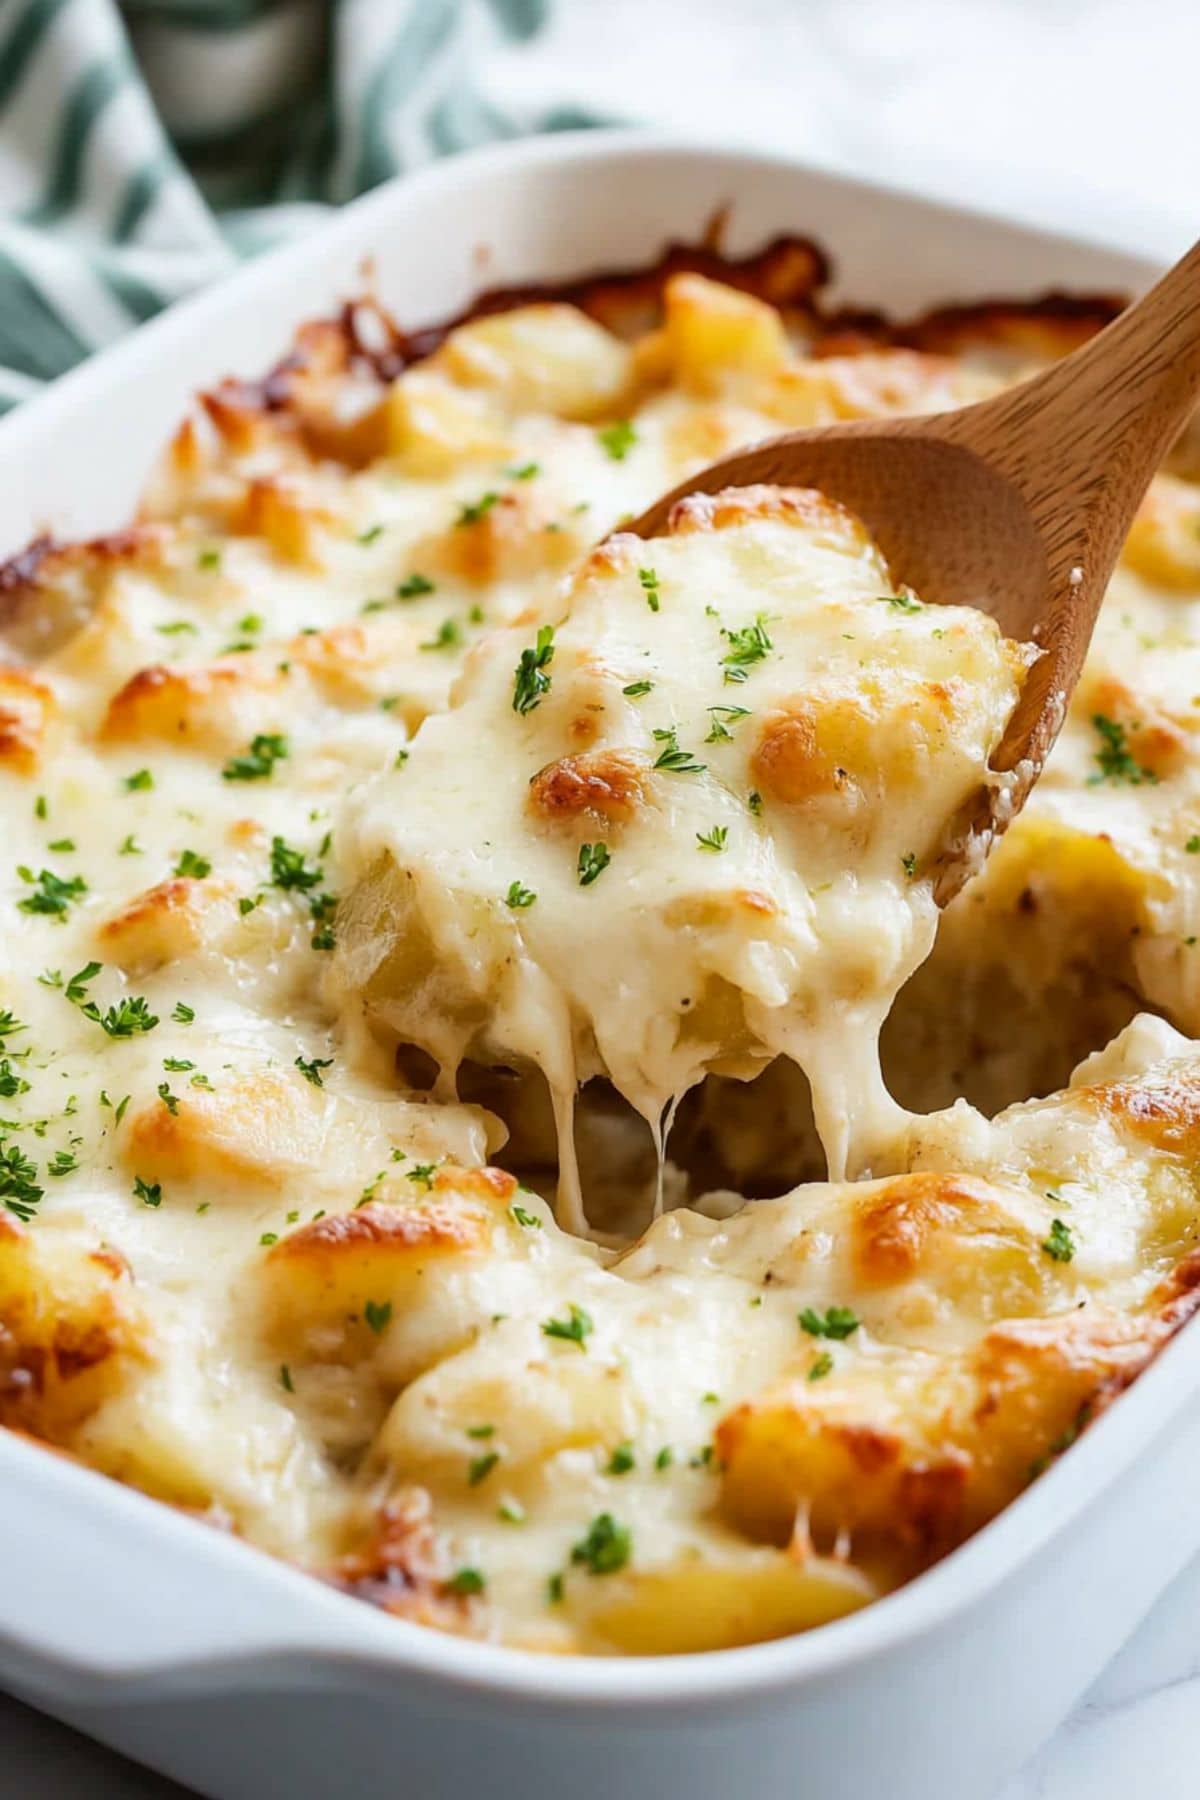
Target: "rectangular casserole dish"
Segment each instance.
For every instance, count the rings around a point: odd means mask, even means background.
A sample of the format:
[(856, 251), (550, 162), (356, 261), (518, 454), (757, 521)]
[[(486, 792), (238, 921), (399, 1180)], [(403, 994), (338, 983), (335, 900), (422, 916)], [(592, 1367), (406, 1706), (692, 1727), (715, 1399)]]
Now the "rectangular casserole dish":
[[(300, 1573), (2, 1432), (0, 1466), (9, 1502), (0, 1547), (0, 1680), (13, 1691), (209, 1795), (394, 1791), (431, 1800), (477, 1791), (496, 1796), (567, 1791), (580, 1800), (625, 1794), (717, 1800), (750, 1778), (761, 1795), (886, 1791), (894, 1800), (986, 1796), (1030, 1755), (1200, 1544), (1189, 1476), (1200, 1460), (1200, 1337), (1185, 1331), (1067, 1457), (976, 1538), (906, 1589), (820, 1632), (740, 1650), (659, 1660), (555, 1660), (444, 1637), (352, 1604)], [(404, 325), (445, 317), (486, 286), (549, 279), (652, 260), (668, 237), (698, 239), (717, 206), (730, 206), (727, 250), (738, 255), (783, 230), (810, 234), (834, 253), (839, 296), (908, 313), (944, 300), (1065, 289), (1138, 290), (1154, 272), (1138, 259), (771, 159), (615, 134), (539, 140), (459, 160), (368, 196), (302, 243), (264, 260), (92, 362), (0, 425), (0, 555), (46, 529), (67, 537), (118, 526), (194, 389), (232, 371), (253, 373), (272, 363), (299, 322), (328, 310), (371, 269), (381, 296)]]

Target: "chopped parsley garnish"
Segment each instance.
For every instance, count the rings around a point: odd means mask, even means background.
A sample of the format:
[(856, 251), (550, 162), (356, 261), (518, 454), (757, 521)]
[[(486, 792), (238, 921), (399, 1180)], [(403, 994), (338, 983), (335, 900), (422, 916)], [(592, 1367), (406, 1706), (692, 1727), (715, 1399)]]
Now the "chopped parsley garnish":
[(44, 1189), (37, 1184), (37, 1166), (17, 1147), (0, 1140), (0, 1203), (23, 1224), (31, 1221), (44, 1194)]
[(488, 490), (477, 500), (463, 505), (454, 524), (460, 527), (472, 525), (483, 520), (500, 499), (500, 494), (496, 491)]
[(1101, 748), (1094, 754), (1099, 772), (1088, 777), (1088, 785), (1097, 785), (1104, 781), (1136, 785), (1157, 783), (1158, 777), (1154, 772), (1139, 765), (1127, 746), (1126, 727), (1099, 712), (1092, 716), (1091, 722), (1101, 741)]
[(468, 1596), (482, 1595), (486, 1587), (486, 1579), (482, 1572), (474, 1567), (467, 1566), (459, 1569), (447, 1582), (447, 1587), (452, 1593)]
[(198, 633), (198, 627), (190, 621), (180, 620), (157, 625), (155, 629), (160, 635), (174, 636), (187, 634), (194, 635)]
[(723, 706), (719, 705), (707, 708), (711, 721), (711, 728), (704, 742), (732, 741), (732, 733), (728, 725), (749, 715), (750, 709), (736, 706)]
[(431, 1188), (437, 1166), (436, 1162), (416, 1165), (406, 1172), (406, 1179), (415, 1184), (424, 1186), (427, 1190)]
[(271, 1247), (277, 1244), (279, 1240), (278, 1233), (271, 1231), (265, 1231), (260, 1236), (259, 1243), (260, 1247)]
[(169, 1072), (191, 1072), (196, 1065), (189, 1060), (172, 1057), (167, 1057), (163, 1059), (163, 1068)]
[(385, 527), (380, 523), (375, 523), (358, 533), (356, 539), (357, 543), (364, 546), (368, 546), (376, 542), (383, 533)]
[(911, 594), (879, 595), (880, 602), (888, 605), (896, 611), (904, 613), (918, 613), (924, 608)]
[(830, 1352), (824, 1351), (817, 1356), (807, 1372), (807, 1380), (811, 1382), (824, 1378), (833, 1370), (834, 1360)]
[(514, 880), (508, 888), (505, 899), (506, 905), (510, 908), (516, 910), (523, 910), (532, 906), (537, 898), (536, 892), (523, 886), (519, 881)]
[(915, 853), (910, 853), (905, 855), (901, 858), (902, 866), (908, 879), (913, 879), (916, 873), (917, 861)]
[(553, 1605), (561, 1604), (564, 1598), (564, 1577), (561, 1571), (552, 1574), (547, 1580), (546, 1594), (548, 1604)]
[(706, 765), (697, 761), (691, 752), (680, 747), (677, 740), (677, 726), (666, 729), (656, 729), (653, 733), (654, 739), (664, 745), (654, 763), (654, 768), (680, 774), (704, 772)]
[(617, 1572), (628, 1563), (632, 1548), (632, 1534), (629, 1528), (620, 1524), (608, 1513), (602, 1513), (593, 1520), (585, 1537), (572, 1548), (571, 1563), (585, 1565), (592, 1576), (599, 1576)]
[(524, 716), (536, 708), (550, 688), (552, 678), (546, 671), (554, 656), (554, 627), (545, 624), (538, 630), (534, 647), (523, 649), (514, 674), (512, 710)]
[(0, 1061), (0, 1097), (10, 1098), (29, 1090), (29, 1083), (16, 1074), (8, 1057), (2, 1057)]
[(148, 1183), (138, 1175), (134, 1180), (133, 1191), (134, 1197), (138, 1199), (145, 1205), (156, 1208), (160, 1206), (162, 1201), (162, 1189), (160, 1183)]
[(0, 1042), (11, 1036), (24, 1032), (27, 1027), (8, 1009), (1, 1009), (0, 1014)]
[(551, 1318), (542, 1322), (541, 1329), (544, 1336), (574, 1343), (583, 1351), (586, 1347), (585, 1341), (594, 1328), (591, 1316), (582, 1308), (573, 1303), (569, 1303), (568, 1312), (569, 1316), (565, 1319)]
[(715, 826), (709, 833), (696, 833), (697, 842), (700, 849), (717, 853), (724, 851), (727, 842), (728, 828), (724, 826)]
[(36, 818), (41, 821), (45, 821), (48, 816), (48, 803), (45, 794), (39, 794), (36, 798), (34, 805), (34, 813)]
[(639, 582), (647, 599), (647, 603), (651, 611), (656, 613), (660, 611), (661, 602), (660, 585), (659, 577), (656, 571), (648, 567), (639, 567), (637, 573)]
[(67, 837), (49, 842), (47, 847), (50, 852), (57, 854), (73, 853), (76, 848), (75, 842)]
[(276, 836), (272, 839), (270, 884), (283, 890), (306, 892), (319, 885), (323, 877), (323, 870), (319, 867), (310, 867), (306, 865), (303, 852), (289, 846), (282, 837)]
[[(124, 997), (102, 1014), (98, 1005), (90, 1000), (74, 1000), (82, 1014), (97, 1024), (112, 1038), (128, 1038), (154, 1029), (159, 1023), (158, 1017), (150, 1012), (146, 999), (141, 996)], [(66, 991), (66, 998), (73, 999), (72, 987), (79, 983), (86, 973), (81, 970), (81, 975), (74, 978)], [(89, 969), (98, 972), (98, 965), (89, 965)]]
[(510, 1213), (517, 1224), (527, 1229), (542, 1229), (542, 1221), (537, 1215), (530, 1212), (520, 1205), (514, 1203), (510, 1208)]
[(143, 848), (138, 844), (134, 835), (129, 833), (123, 840), (119, 847), (119, 854), (123, 856), (128, 855), (139, 855), (144, 854)]
[(830, 1306), (823, 1315), (810, 1307), (804, 1309), (798, 1316), (800, 1325), (810, 1335), (838, 1341), (848, 1339), (859, 1327), (860, 1322), (852, 1310), (846, 1307)]
[(522, 465), (508, 468), (504, 471), (511, 479), (523, 482), (535, 478), (541, 471), (541, 465), (535, 461), (531, 461)]
[(452, 617), (448, 617), (441, 622), (434, 637), (421, 643), (419, 647), (422, 651), (437, 651), (456, 648), (462, 643), (462, 630), (459, 621)]
[(621, 419), (609, 426), (599, 429), (596, 434), (598, 442), (612, 461), (623, 461), (638, 441), (637, 432), (629, 420)]
[(288, 1364), (281, 1364), (279, 1371), (279, 1377), (281, 1386), (289, 1393), (294, 1393), (295, 1391), (293, 1380)]
[(624, 1475), (635, 1468), (635, 1452), (631, 1442), (625, 1441), (615, 1447), (606, 1466), (606, 1473), (616, 1476)]
[(674, 1459), (674, 1452), (670, 1446), (663, 1446), (657, 1453), (654, 1460), (655, 1471), (664, 1471), (673, 1465)]
[(507, 1499), (501, 1503), (497, 1509), (497, 1516), (501, 1521), (511, 1524), (521, 1524), (525, 1522), (526, 1514), (520, 1503), (512, 1499)]
[(63, 878), (44, 868), (35, 876), (31, 869), (23, 865), (16, 870), (20, 879), (36, 890), (18, 902), (19, 909), (28, 913), (49, 916), (63, 921), (71, 903), (88, 891), (86, 881), (80, 876)]
[(721, 633), (730, 647), (722, 661), (726, 684), (745, 682), (750, 667), (765, 659), (774, 646), (768, 631), (764, 615), (759, 614), (752, 624), (733, 630), (723, 628)]
[(1185, 845), (1185, 851), (1189, 854), (1195, 854), (1200, 853), (1200, 834), (1190, 836)]
[(625, 686), (622, 690), (623, 695), (627, 697), (642, 697), (653, 690), (654, 684), (650, 679), (643, 679)]
[(424, 575), (415, 571), (395, 588), (395, 597), (400, 600), (408, 600), (432, 594), (435, 590), (435, 584)]
[(221, 563), (221, 552), (215, 548), (204, 548), (197, 554), (196, 567), (201, 570), (214, 570), (219, 568)]
[(212, 864), (209, 859), (189, 849), (184, 849), (181, 853), (174, 872), (177, 877), (187, 877), (202, 879), (211, 873)]
[(1070, 1262), (1076, 1253), (1076, 1246), (1072, 1232), (1062, 1219), (1056, 1217), (1052, 1221), (1048, 1237), (1042, 1244), (1042, 1248), (1053, 1261), (1066, 1263)]
[(57, 1150), (46, 1169), (47, 1176), (55, 1178), (61, 1178), (75, 1171), (78, 1166), (77, 1156), (71, 1151)]
[(763, 799), (761, 793), (756, 790), (751, 790), (747, 797), (747, 804), (751, 813), (756, 816), (760, 816), (763, 808)]
[(364, 1307), (364, 1319), (370, 1330), (376, 1335), (380, 1335), (391, 1321), (394, 1303), (390, 1300), (378, 1302), (368, 1299)]
[(470, 1487), (478, 1486), (483, 1482), (500, 1461), (499, 1452), (489, 1451), (469, 1461), (467, 1481)]
[(580, 846), (577, 865), (579, 886), (590, 886), (610, 864), (611, 857), (606, 845), (602, 843), (586, 843)]
[(124, 778), (122, 784), (126, 791), (147, 791), (154, 788), (154, 778), (150, 769), (143, 768)]
[(168, 1083), (164, 1081), (157, 1086), (157, 1092), (167, 1110), (172, 1116), (177, 1115), (179, 1104), (178, 1098), (170, 1091)]
[(484, 1440), (493, 1436), (495, 1432), (495, 1426), (491, 1423), (484, 1423), (466, 1428), (466, 1435), (470, 1438), (477, 1440)]
[(322, 1070), (333, 1066), (334, 1059), (322, 1059), (316, 1058), (308, 1060), (298, 1055), (293, 1065), (298, 1068), (306, 1080), (316, 1087), (323, 1087)]
[(289, 750), (287, 739), (279, 734), (257, 734), (252, 740), (247, 754), (231, 758), (222, 768), (222, 778), (228, 781), (256, 781), (270, 778), (277, 763), (288, 758)]
[(182, 1002), (177, 1002), (172, 1012), (171, 1017), (173, 1021), (182, 1024), (191, 1024), (195, 1018), (194, 1009)]

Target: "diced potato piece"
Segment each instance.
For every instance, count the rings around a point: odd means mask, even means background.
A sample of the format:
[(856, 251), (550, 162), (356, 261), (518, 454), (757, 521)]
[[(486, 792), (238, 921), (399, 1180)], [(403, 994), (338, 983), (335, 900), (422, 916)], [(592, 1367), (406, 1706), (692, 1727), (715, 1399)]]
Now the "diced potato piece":
[(412, 476), (437, 478), (472, 458), (502, 459), (510, 447), (493, 399), (485, 393), (468, 392), (421, 366), (400, 376), (389, 389), (387, 403), (388, 449)]
[(567, 304), (538, 304), (476, 319), (454, 330), (428, 364), (464, 386), (488, 389), (514, 412), (546, 412), (566, 419), (589, 420), (620, 412), (628, 397), (632, 365), (629, 347), (577, 309)]
[(670, 360), (678, 379), (699, 392), (715, 392), (727, 384), (730, 376), (760, 376), (776, 372), (792, 354), (778, 310), (754, 297), (693, 273), (672, 276), (665, 288), (665, 331)]

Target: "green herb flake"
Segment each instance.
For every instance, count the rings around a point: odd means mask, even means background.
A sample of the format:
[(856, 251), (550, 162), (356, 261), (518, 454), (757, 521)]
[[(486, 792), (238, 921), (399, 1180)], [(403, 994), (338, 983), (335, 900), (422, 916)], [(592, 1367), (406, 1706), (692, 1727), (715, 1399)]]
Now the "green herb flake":
[(611, 460), (619, 462), (624, 461), (631, 450), (638, 442), (637, 432), (629, 420), (621, 419), (606, 427), (599, 429), (596, 434), (599, 444)]
[(1052, 1221), (1047, 1239), (1043, 1241), (1042, 1248), (1049, 1257), (1056, 1262), (1067, 1263), (1072, 1260), (1076, 1252), (1076, 1246), (1072, 1232), (1063, 1220), (1056, 1217)]
[(701, 850), (717, 853), (723, 852), (726, 847), (728, 832), (728, 828), (724, 826), (715, 826), (707, 833), (696, 833), (697, 843)]
[(469, 1487), (481, 1485), (500, 1461), (499, 1452), (489, 1451), (469, 1461), (467, 1480)]
[(277, 763), (287, 759), (290, 753), (287, 739), (279, 734), (258, 734), (252, 740), (247, 754), (229, 759), (222, 769), (222, 778), (227, 781), (256, 781), (270, 778)]
[(122, 784), (126, 791), (148, 791), (154, 788), (154, 779), (151, 769), (143, 768), (123, 778)]
[(181, 1002), (177, 1002), (172, 1012), (171, 1017), (174, 1022), (182, 1024), (191, 1024), (195, 1018), (194, 1009)]
[(35, 890), (17, 903), (19, 910), (31, 914), (53, 917), (60, 922), (64, 920), (71, 904), (88, 891), (87, 883), (81, 876), (63, 878), (44, 868), (35, 876), (31, 869), (23, 865), (17, 869), (19, 878)]
[(542, 1229), (543, 1222), (540, 1217), (518, 1204), (514, 1203), (509, 1210), (515, 1222), (524, 1229)]
[(463, 504), (455, 521), (457, 527), (471, 526), (483, 520), (501, 498), (497, 491), (487, 491), (476, 501)]
[(648, 567), (638, 567), (637, 576), (644, 593), (650, 610), (655, 613), (660, 612), (661, 604), (660, 579), (656, 571)]
[(295, 1390), (292, 1376), (288, 1364), (281, 1364), (279, 1371), (280, 1383), (284, 1390), (290, 1394), (294, 1394)]
[(664, 745), (654, 763), (654, 768), (677, 774), (688, 774), (704, 772), (706, 765), (697, 761), (691, 752), (680, 747), (677, 740), (677, 727), (653, 731), (654, 739)]
[(809, 1306), (798, 1314), (799, 1322), (805, 1332), (816, 1337), (823, 1337), (836, 1341), (846, 1340), (859, 1328), (860, 1322), (852, 1310), (841, 1306), (830, 1306), (823, 1315)]
[(811, 1382), (823, 1379), (834, 1369), (834, 1359), (829, 1352), (823, 1351), (815, 1359), (809, 1368), (807, 1374), (807, 1380)]
[(446, 1584), (449, 1591), (457, 1595), (470, 1596), (482, 1595), (486, 1587), (486, 1579), (481, 1571), (474, 1567), (466, 1566), (457, 1570)]
[(424, 575), (415, 571), (395, 588), (395, 599), (405, 601), (429, 595), (436, 591), (435, 584)]
[(164, 1081), (157, 1086), (157, 1092), (168, 1112), (173, 1116), (178, 1114), (179, 1103), (178, 1098), (170, 1091), (168, 1083)]
[(157, 1208), (162, 1204), (162, 1189), (160, 1183), (148, 1183), (139, 1176), (135, 1178), (132, 1190), (134, 1197), (148, 1207)]
[(710, 730), (704, 741), (708, 743), (724, 741), (732, 741), (733, 734), (728, 726), (750, 715), (750, 709), (744, 707), (719, 705), (707, 708), (711, 722)]
[(1154, 772), (1139, 765), (1128, 747), (1126, 729), (1122, 724), (1100, 713), (1092, 714), (1091, 723), (1102, 743), (1094, 758), (1099, 772), (1088, 777), (1088, 785), (1098, 785), (1103, 782), (1124, 783), (1131, 785), (1156, 784), (1159, 778)]
[(580, 846), (577, 864), (577, 869), (579, 885), (585, 887), (593, 884), (609, 865), (612, 859), (607, 846), (602, 843), (586, 843)]
[(390, 1300), (378, 1302), (368, 1299), (364, 1307), (364, 1318), (367, 1325), (374, 1335), (381, 1335), (393, 1317), (393, 1302)]
[(423, 651), (439, 651), (457, 648), (462, 642), (462, 630), (458, 620), (452, 617), (448, 617), (442, 621), (433, 638), (422, 642), (418, 647)]
[(622, 692), (624, 696), (634, 698), (642, 697), (652, 691), (654, 687), (653, 681), (645, 678), (623, 687)]
[(722, 628), (721, 634), (731, 648), (721, 661), (726, 684), (745, 682), (750, 668), (766, 658), (774, 646), (768, 631), (765, 616), (760, 614), (751, 624), (734, 630)]
[(672, 1466), (674, 1461), (674, 1452), (670, 1446), (663, 1446), (657, 1453), (654, 1460), (654, 1470), (661, 1472), (666, 1470)]
[(174, 872), (177, 877), (203, 879), (211, 873), (212, 865), (209, 859), (189, 849), (184, 849), (181, 853)]
[(922, 605), (913, 595), (906, 593), (902, 594), (878, 596), (880, 603), (889, 605), (895, 611), (907, 614), (919, 613), (924, 609)]
[(536, 892), (523, 886), (519, 881), (515, 880), (510, 884), (505, 897), (505, 903), (510, 909), (519, 910), (527, 909), (533, 905), (537, 898)]
[(522, 650), (514, 675), (512, 710), (523, 716), (534, 710), (551, 687), (552, 678), (546, 671), (554, 657), (554, 627), (547, 625), (539, 627), (534, 647)]
[(416, 1165), (406, 1172), (406, 1179), (415, 1184), (423, 1186), (427, 1190), (431, 1189), (437, 1166), (436, 1162)]
[(635, 1468), (635, 1452), (632, 1442), (624, 1441), (615, 1447), (606, 1466), (605, 1472), (613, 1476), (623, 1476)]
[(44, 1190), (37, 1182), (37, 1166), (18, 1147), (0, 1140), (0, 1204), (23, 1224), (31, 1222), (44, 1195)]
[(585, 1565), (591, 1576), (601, 1576), (617, 1572), (626, 1566), (630, 1558), (632, 1547), (632, 1534), (629, 1528), (617, 1522), (610, 1513), (602, 1513), (593, 1520), (585, 1537), (572, 1548), (571, 1563)]
[(306, 1059), (298, 1055), (294, 1061), (294, 1065), (310, 1084), (318, 1088), (323, 1087), (322, 1070), (333, 1066), (334, 1058), (324, 1059), (315, 1058)]
[(594, 1328), (592, 1318), (585, 1310), (574, 1303), (569, 1303), (567, 1319), (551, 1318), (542, 1322), (541, 1331), (546, 1337), (573, 1343), (583, 1352), (586, 1348), (586, 1340)]

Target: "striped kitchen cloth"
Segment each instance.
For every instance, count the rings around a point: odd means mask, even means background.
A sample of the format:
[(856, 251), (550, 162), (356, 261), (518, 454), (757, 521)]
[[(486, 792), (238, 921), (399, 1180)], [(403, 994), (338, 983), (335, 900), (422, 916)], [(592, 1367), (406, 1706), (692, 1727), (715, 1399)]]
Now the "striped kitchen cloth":
[(437, 156), (497, 139), (599, 122), (572, 109), (520, 111), (488, 101), (485, 76), (494, 61), (522, 54), (548, 29), (554, 0), (120, 0), (0, 0), (0, 412), (175, 299), (228, 270), (241, 257), (305, 229), (327, 208)]

